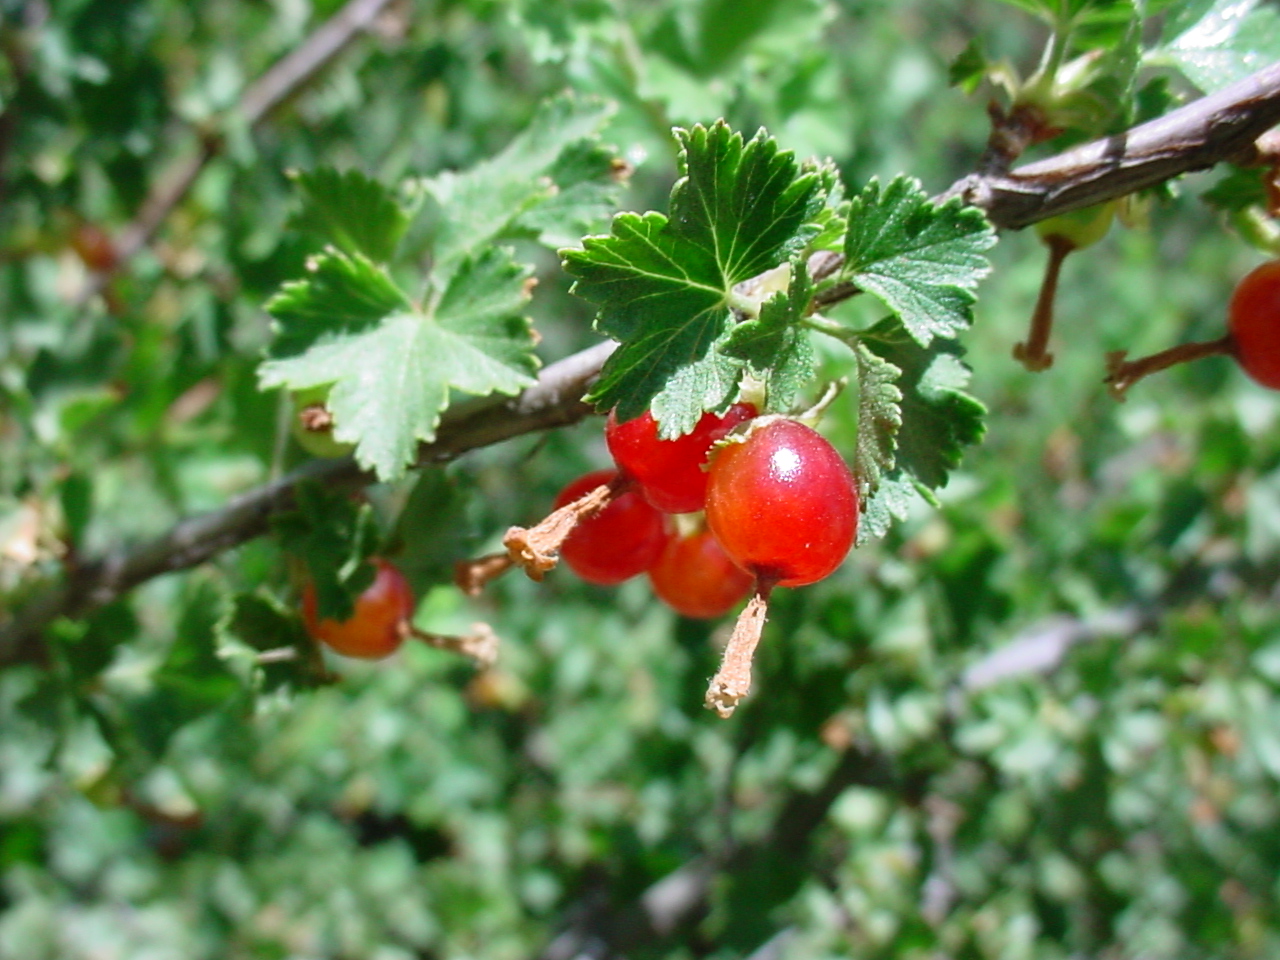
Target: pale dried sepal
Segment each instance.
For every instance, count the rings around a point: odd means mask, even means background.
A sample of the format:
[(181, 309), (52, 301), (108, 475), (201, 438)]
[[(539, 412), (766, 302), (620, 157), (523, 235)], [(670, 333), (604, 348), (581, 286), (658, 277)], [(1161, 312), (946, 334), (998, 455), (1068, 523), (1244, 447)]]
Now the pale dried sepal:
[(620, 479), (611, 484), (605, 484), (595, 488), (578, 499), (554, 511), (532, 528), (512, 526), (502, 540), (511, 561), (522, 568), (531, 579), (539, 582), (546, 572), (557, 566), (561, 546), (579, 522), (603, 510), (622, 489)]
[(332, 414), (323, 403), (311, 403), (298, 411), (298, 417), (301, 427), (307, 432), (329, 434), (333, 432), (334, 420)]
[(759, 584), (756, 591), (738, 618), (723, 655), (720, 668), (710, 682), (704, 702), (707, 708), (715, 710), (722, 719), (731, 716), (738, 703), (750, 692), (752, 663), (767, 617), (769, 588)]
[(408, 627), (411, 636), (435, 648), (460, 654), (473, 660), (478, 667), (485, 668), (493, 665), (497, 658), (499, 643), (499, 638), (490, 626), (482, 621), (471, 624), (471, 633), (464, 635), (449, 635), (426, 632), (414, 627)]
[(513, 562), (507, 553), (491, 553), (472, 560), (457, 561), (454, 570), (454, 582), (463, 592), (470, 596), (478, 596), (487, 584), (501, 575), (513, 566)]

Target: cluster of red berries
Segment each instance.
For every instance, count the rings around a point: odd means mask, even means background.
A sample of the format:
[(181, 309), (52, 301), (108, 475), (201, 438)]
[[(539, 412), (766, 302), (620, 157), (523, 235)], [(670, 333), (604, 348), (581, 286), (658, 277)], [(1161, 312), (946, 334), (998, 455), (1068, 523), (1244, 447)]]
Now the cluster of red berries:
[[(751, 595), (727, 648), (724, 663), (708, 692), (708, 704), (727, 717), (749, 688), (751, 658), (764, 623), (769, 593), (776, 586), (801, 586), (821, 580), (837, 568), (853, 545), (859, 509), (856, 487), (848, 467), (830, 444), (809, 426), (782, 416), (757, 417), (756, 407), (739, 402), (722, 414), (705, 413), (692, 432), (672, 441), (659, 439), (658, 425), (649, 412), (622, 424), (611, 413), (605, 437), (617, 469), (592, 472), (567, 485), (556, 499), (556, 512), (533, 531), (513, 527), (506, 541), (513, 557), (535, 577), (552, 565), (542, 551), (557, 552), (577, 575), (592, 583), (612, 586), (646, 571), (657, 596), (682, 615), (703, 618), (719, 617)], [(560, 532), (565, 513), (575, 511), (567, 536)], [(543, 544), (536, 530), (556, 530)]]
[[(604, 434), (618, 470), (592, 472), (563, 488), (555, 504), (562, 508), (603, 485), (616, 491), (603, 510), (580, 519), (560, 548), (562, 558), (580, 578), (601, 585), (616, 584), (647, 571), (657, 596), (686, 617), (720, 617), (748, 595), (754, 584), (797, 586), (821, 580), (840, 564), (852, 544), (857, 518), (856, 493), (848, 469), (834, 449), (816, 432), (795, 420), (773, 417), (757, 419), (755, 406), (738, 402), (722, 414), (705, 413), (692, 432), (672, 441), (659, 439), (657, 423), (649, 412), (622, 424), (611, 413)], [(705, 525), (695, 516), (688, 522), (673, 522), (672, 515), (694, 515), (705, 511)], [(738, 427), (742, 436), (713, 449)]]
[[(647, 571), (656, 595), (677, 612), (695, 618), (717, 618), (751, 596), (726, 647), (724, 662), (708, 690), (707, 703), (726, 717), (749, 690), (751, 659), (765, 622), (769, 594), (775, 586), (801, 586), (821, 580), (840, 566), (856, 535), (859, 506), (854, 478), (836, 450), (814, 430), (793, 418), (758, 415), (755, 405), (738, 402), (721, 414), (704, 413), (692, 432), (674, 440), (660, 440), (656, 421), (649, 412), (625, 423), (610, 415), (604, 433), (617, 469), (591, 472), (567, 485), (558, 495), (553, 512), (535, 528), (512, 527), (503, 542), (508, 551), (459, 565), (458, 582), (474, 594), (489, 580), (517, 564), (537, 580), (561, 558), (583, 579), (599, 585), (615, 585)], [(319, 618), (314, 588), (308, 583), (302, 591), (303, 619), (311, 636), (343, 655), (370, 658), (386, 657), (410, 635), (485, 660), (492, 659), (493, 636), (486, 628), (465, 639), (424, 634), (410, 626), (414, 598), (404, 576), (386, 560), (377, 559), (374, 583), (357, 599), (353, 615), (344, 622)]]

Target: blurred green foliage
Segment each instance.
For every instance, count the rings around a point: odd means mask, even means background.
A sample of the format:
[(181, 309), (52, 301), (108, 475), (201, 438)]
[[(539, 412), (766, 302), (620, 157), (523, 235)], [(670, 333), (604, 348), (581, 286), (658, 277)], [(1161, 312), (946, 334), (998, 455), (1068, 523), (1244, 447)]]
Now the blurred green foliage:
[[(1180, 182), (1140, 229), (1117, 230), (1064, 268), (1052, 369), (1032, 376), (1009, 358), (1035, 302), (1044, 256), (1032, 235), (1002, 236), (964, 344), (989, 427), (930, 507), (917, 497), (885, 539), (861, 546), (829, 581), (777, 595), (757, 666), (757, 692), (725, 723), (701, 707), (726, 626), (683, 620), (657, 605), (642, 580), (604, 591), (556, 571), (541, 585), (510, 575), (472, 601), (449, 585), (453, 561), (492, 550), (506, 526), (536, 520), (568, 479), (608, 463), (598, 421), (505, 443), (369, 491), (361, 505), (312, 503), (290, 528), (305, 540), (319, 514), (358, 531), (340, 545), (324, 540), (333, 582), (361, 583), (359, 562), (377, 541), (403, 565), (421, 599), (416, 624), (443, 633), (486, 619), (504, 640), (498, 667), (480, 674), (459, 658), (412, 643), (385, 663), (327, 662), (340, 676), (259, 667), (259, 650), (298, 644), (285, 530), (48, 630), (48, 662), (0, 670), (0, 956), (20, 958), (538, 958), (566, 928), (639, 958), (1270, 958), (1280, 953), (1280, 415), (1276, 400), (1219, 357), (1144, 380), (1118, 405), (1101, 384), (1105, 352), (1144, 353), (1221, 334), (1230, 288), (1260, 258), (1201, 197), (1224, 177), (1206, 172)], [(989, 129), (984, 99), (947, 86), (951, 63), (978, 37), (988, 58), (1031, 76), (1047, 36), (1043, 22), (1013, 7), (978, 0), (666, 0), (405, 0), (256, 128), (234, 111), (248, 84), (341, 8), (337, 0), (0, 0), (0, 618), (63, 564), (165, 531), (177, 518), (217, 507), (306, 459), (289, 438), (287, 398), (258, 391), (255, 372), (272, 333), (262, 303), (320, 247), (300, 226), (290, 170), (355, 169), (385, 183), (466, 168), (501, 151), (547, 98), (567, 88), (618, 104), (603, 136), (635, 167), (622, 209), (661, 209), (676, 174), (672, 124), (763, 125), (797, 156), (832, 156), (849, 184), (909, 172), (935, 193), (975, 166)], [(95, 229), (117, 237), (166, 170), (210, 142), (218, 149), (156, 237), (86, 307), (77, 305)], [(589, 305), (572, 297), (555, 257), (527, 243), (519, 252), (539, 266), (531, 311), (547, 362), (595, 342)], [(627, 909), (677, 869), (708, 880), (675, 930), (644, 930)], [(856, 445), (857, 397), (841, 396), (822, 427), (842, 451)], [(825, 377), (848, 375), (851, 354), (832, 344), (817, 359)], [(852, 323), (873, 324), (881, 314), (861, 297), (837, 308)]]

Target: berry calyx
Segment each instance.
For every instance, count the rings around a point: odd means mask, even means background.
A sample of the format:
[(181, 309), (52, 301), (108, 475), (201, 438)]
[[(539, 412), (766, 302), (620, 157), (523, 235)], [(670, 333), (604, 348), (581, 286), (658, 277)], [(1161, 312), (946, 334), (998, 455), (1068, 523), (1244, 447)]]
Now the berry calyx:
[(342, 621), (319, 617), (314, 585), (309, 582), (304, 585), (302, 593), (302, 616), (308, 632), (316, 639), (344, 656), (366, 659), (377, 659), (388, 656), (396, 650), (410, 632), (409, 620), (414, 610), (414, 599), (407, 580), (395, 566), (382, 559), (373, 559), (376, 573), (372, 584), (357, 598), (352, 616)]
[(648, 572), (655, 594), (676, 612), (691, 618), (710, 619), (722, 616), (739, 603), (750, 591), (754, 580), (753, 576), (734, 564), (709, 530), (704, 529), (687, 536), (669, 536), (659, 558)]
[(348, 455), (355, 449), (354, 444), (339, 442), (333, 438), (334, 419), (326, 405), (330, 388), (329, 384), (292, 392), (293, 415), (291, 419), (291, 433), (300, 446), (313, 456), (324, 458), (336, 458)]
[(851, 472), (837, 451), (817, 432), (799, 422), (781, 417), (757, 421), (742, 440), (725, 443), (712, 457), (706, 507), (707, 523), (731, 560), (763, 581), (782, 586), (800, 586), (821, 580), (837, 568), (852, 546), (858, 521), (858, 496)]
[(1228, 316), (1235, 357), (1246, 373), (1259, 384), (1274, 389), (1280, 389), (1280, 260), (1273, 260), (1263, 264), (1249, 273), (1239, 282), (1229, 302)]
[(710, 682), (704, 700), (705, 706), (716, 711), (719, 716), (726, 719), (732, 715), (737, 704), (750, 693), (753, 658), (767, 619), (768, 603), (773, 584), (758, 581), (750, 600), (739, 616), (724, 651), (719, 669)]
[(708, 479), (705, 467), (709, 449), (738, 425), (755, 417), (758, 411), (753, 404), (736, 402), (722, 414), (704, 413), (691, 432), (673, 440), (659, 440), (657, 422), (649, 411), (631, 420), (619, 423), (614, 412), (610, 412), (605, 431), (607, 445), (618, 467), (640, 484), (645, 499), (664, 513), (688, 513), (704, 509)]
[(634, 482), (615, 471), (595, 471), (566, 486), (557, 497), (555, 509), (532, 528), (516, 526), (509, 528), (503, 540), (509, 562), (504, 567), (496, 554), (455, 568), (455, 582), (469, 593), (475, 593), (486, 582), (514, 565), (520, 566), (532, 580), (540, 581), (546, 572), (557, 566), (563, 544), (579, 523), (603, 511), (616, 498), (630, 490)]
[(634, 490), (625, 489), (623, 478), (615, 471), (605, 470), (590, 473), (567, 485), (555, 499), (556, 508), (570, 507), (603, 486), (614, 492), (602, 507), (588, 515), (576, 517), (576, 522), (559, 547), (560, 556), (581, 579), (600, 585), (618, 584), (649, 569), (658, 560), (667, 539), (662, 515)]

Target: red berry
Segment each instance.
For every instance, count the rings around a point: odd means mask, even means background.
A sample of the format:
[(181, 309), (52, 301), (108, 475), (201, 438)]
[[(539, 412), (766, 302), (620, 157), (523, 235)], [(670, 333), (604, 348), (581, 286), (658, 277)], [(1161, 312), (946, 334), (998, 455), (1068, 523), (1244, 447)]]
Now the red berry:
[(606, 427), (606, 441), (611, 454), (619, 468), (640, 483), (645, 499), (665, 513), (688, 513), (703, 509), (707, 491), (707, 474), (704, 467), (711, 446), (739, 424), (755, 417), (758, 411), (752, 404), (736, 403), (721, 415), (705, 413), (690, 433), (673, 440), (659, 440), (657, 423), (649, 411), (634, 419), (619, 424), (614, 411), (610, 413)]
[(826, 577), (840, 565), (853, 543), (858, 517), (858, 498), (851, 473), (837, 451), (811, 428), (792, 420), (778, 419), (757, 426), (743, 441), (727, 443), (712, 458), (706, 509), (707, 523), (730, 559), (762, 580), (789, 587), (812, 583)]
[(376, 571), (374, 582), (356, 599), (353, 615), (345, 621), (318, 618), (315, 587), (309, 582), (304, 585), (302, 595), (302, 614), (308, 633), (344, 656), (375, 660), (390, 655), (399, 647), (404, 638), (404, 626), (413, 614), (415, 602), (407, 580), (396, 567), (382, 559), (373, 559)]
[[(666, 537), (662, 515), (638, 494), (630, 491), (616, 496), (597, 514), (580, 520), (560, 548), (560, 556), (580, 578), (599, 585), (618, 584), (650, 568), (661, 553)], [(555, 507), (559, 508), (575, 501), (596, 487), (613, 482), (619, 476), (616, 471), (604, 470), (590, 473), (567, 485), (556, 498)]]
[(649, 574), (654, 591), (660, 599), (677, 612), (687, 617), (709, 619), (723, 616), (745, 597), (752, 587), (754, 577), (731, 561), (709, 530), (704, 530), (687, 537), (672, 536), (668, 539), (664, 550)]
[(1260, 266), (1245, 276), (1236, 287), (1229, 304), (1229, 324), (1235, 347), (1235, 356), (1246, 373), (1257, 382), (1273, 389), (1280, 389), (1280, 260), (1274, 260)]

